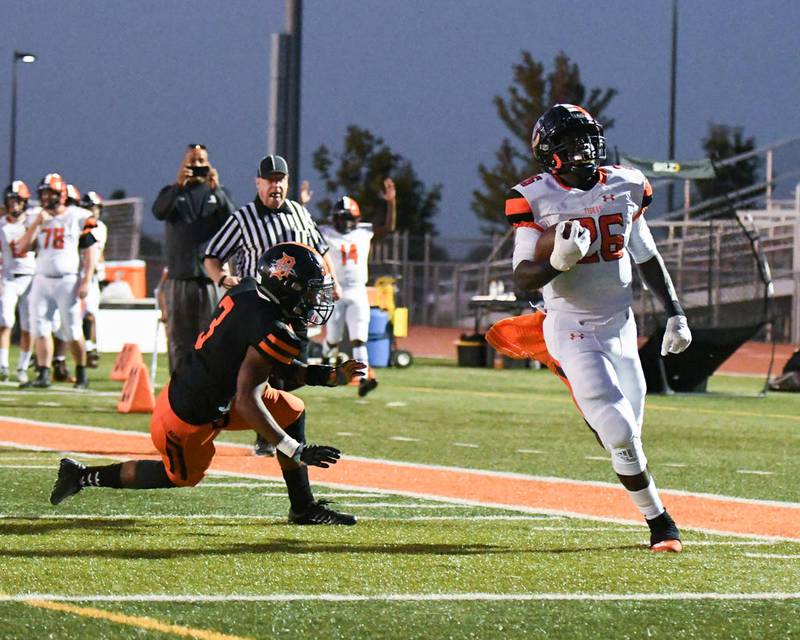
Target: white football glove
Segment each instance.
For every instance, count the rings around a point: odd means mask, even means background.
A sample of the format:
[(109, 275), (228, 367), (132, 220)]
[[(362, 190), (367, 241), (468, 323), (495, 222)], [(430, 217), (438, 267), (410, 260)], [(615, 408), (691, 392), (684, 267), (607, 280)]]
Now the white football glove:
[(550, 264), (558, 271), (566, 271), (570, 269), (585, 256), (591, 243), (590, 232), (576, 221), (571, 221), (571, 228), (568, 237), (564, 239), (563, 232), (567, 222), (563, 221), (558, 223), (556, 230), (553, 249), (550, 259)]
[(661, 349), (661, 356), (665, 356), (669, 353), (677, 354), (683, 352), (690, 344), (692, 340), (692, 335), (687, 322), (687, 318), (682, 315), (675, 315), (668, 319)]

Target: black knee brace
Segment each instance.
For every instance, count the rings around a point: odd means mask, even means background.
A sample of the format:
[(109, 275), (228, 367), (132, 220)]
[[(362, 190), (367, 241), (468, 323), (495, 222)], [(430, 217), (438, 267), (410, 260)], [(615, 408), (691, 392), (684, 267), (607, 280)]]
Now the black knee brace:
[(629, 491), (637, 491), (642, 490), (648, 487), (651, 481), (651, 477), (647, 469), (638, 474), (630, 476), (617, 474), (624, 487)]
[[(297, 420), (284, 429), (287, 435), (301, 443), (305, 443), (305, 411), (303, 411), (297, 419)], [(279, 464), (283, 461), (289, 461), (289, 458), (279, 451), (277, 453)], [(295, 466), (293, 462), (291, 466)]]
[(305, 417), (306, 413), (304, 410), (297, 419), (297, 420), (283, 430), (291, 437), (301, 443), (305, 443)]

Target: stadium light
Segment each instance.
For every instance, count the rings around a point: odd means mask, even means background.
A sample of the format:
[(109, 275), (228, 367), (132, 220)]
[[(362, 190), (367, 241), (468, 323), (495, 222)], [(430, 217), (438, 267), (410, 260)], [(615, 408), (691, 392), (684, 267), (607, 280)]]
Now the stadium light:
[(16, 169), (15, 165), (16, 157), (16, 141), (17, 111), (17, 63), (20, 62), (28, 64), (35, 63), (38, 57), (35, 54), (28, 52), (13, 51), (12, 74), (12, 94), (11, 117), (10, 154), (9, 184), (16, 179)]

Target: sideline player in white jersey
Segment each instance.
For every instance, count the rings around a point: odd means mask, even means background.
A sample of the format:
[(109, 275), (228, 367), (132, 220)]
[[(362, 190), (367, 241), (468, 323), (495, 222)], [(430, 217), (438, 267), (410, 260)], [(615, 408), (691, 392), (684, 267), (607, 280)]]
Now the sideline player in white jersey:
[(27, 370), (31, 356), (31, 344), (28, 300), (35, 266), (35, 256), (32, 251), (20, 252), (17, 246), (18, 241), (24, 234), (30, 222), (29, 212), (25, 210), (31, 194), (26, 184), (20, 180), (15, 180), (4, 190), (4, 203), (6, 215), (0, 230), (0, 249), (4, 267), (3, 272), (2, 293), (0, 297), (0, 380), (8, 380), (11, 331), (15, 321), (15, 310), (19, 307), (20, 339), (20, 349), (17, 376), (18, 383), (28, 382)]
[(66, 206), (66, 185), (60, 174), (52, 173), (44, 176), (37, 189), (42, 209), (19, 242), (20, 251), (28, 251), (35, 236), (37, 249), (35, 273), (30, 297), (30, 310), (37, 357), (37, 379), (30, 384), (36, 387), (49, 387), (51, 383), (49, 364), (54, 353), (51, 338), (55, 315), (58, 310), (61, 319), (63, 336), (68, 342), (76, 363), (76, 388), (85, 388), (89, 385), (86, 370), (86, 353), (81, 323), (81, 302), (88, 293), (95, 262), (94, 237), (91, 233), (96, 224), (89, 211), (75, 206)]
[[(668, 317), (661, 355), (683, 352), (691, 343), (691, 333), (671, 281), (643, 215), (652, 198), (652, 188), (639, 170), (617, 166), (599, 166), (606, 156), (602, 126), (586, 111), (576, 105), (558, 104), (546, 111), (533, 127), (532, 148), (535, 159), (548, 170), (515, 185), (506, 203), (506, 216), (516, 230), (513, 263), (516, 284), (524, 291), (542, 290), (547, 315), (542, 326), (547, 349), (563, 371), (577, 407), (609, 455), (614, 470), (650, 527), (650, 550), (681, 552), (680, 532), (662, 504), (649, 470), (641, 439), (646, 387), (637, 348), (636, 327), (632, 311), (632, 281), (631, 258), (636, 262), (645, 281), (662, 302)], [(534, 261), (535, 246), (543, 231), (554, 224), (557, 228), (550, 260)], [(565, 238), (565, 222), (573, 221)]]
[(86, 343), (87, 357), (87, 365), (91, 368), (97, 368), (99, 361), (99, 355), (97, 345), (97, 328), (96, 319), (99, 311), (100, 299), (100, 283), (106, 279), (104, 250), (107, 242), (108, 234), (107, 226), (101, 219), (104, 204), (101, 196), (96, 191), (87, 191), (80, 200), (80, 206), (90, 212), (96, 223), (96, 227), (92, 230), (92, 234), (96, 241), (95, 248), (96, 262), (89, 292), (84, 303), (83, 332)]
[[(368, 260), (372, 239), (379, 241), (395, 229), (396, 215), (396, 190), (392, 178), (385, 178), (382, 196), (388, 206), (383, 224), (379, 226), (372, 223), (362, 223), (359, 204), (347, 195), (338, 200), (332, 211), (332, 225), (322, 225), (319, 229), (329, 246), (336, 278), (342, 289), (342, 294), (335, 303), (335, 307), (326, 329), (326, 354), (335, 354), (343, 337), (345, 325), (353, 347), (351, 357), (369, 367), (367, 346), (370, 317), (370, 308), (366, 287), (368, 279)], [(358, 394), (362, 397), (377, 387), (377, 380), (370, 368), (369, 374), (360, 380)]]

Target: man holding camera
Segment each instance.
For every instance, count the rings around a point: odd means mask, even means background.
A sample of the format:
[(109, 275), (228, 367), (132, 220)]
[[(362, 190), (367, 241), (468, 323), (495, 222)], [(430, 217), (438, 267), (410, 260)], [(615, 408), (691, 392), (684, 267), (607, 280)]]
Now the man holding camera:
[(221, 186), (217, 171), (209, 162), (207, 147), (201, 144), (190, 144), (187, 148), (175, 182), (163, 188), (154, 202), (152, 210), (155, 217), (166, 222), (165, 237), (165, 250), (169, 275), (164, 285), (168, 314), (166, 327), (169, 345), (169, 371), (174, 371), (179, 360), (192, 349), (198, 333), (207, 326), (217, 302), (216, 287), (203, 269), (202, 262), (207, 242), (222, 226), (235, 209), (227, 190)]

